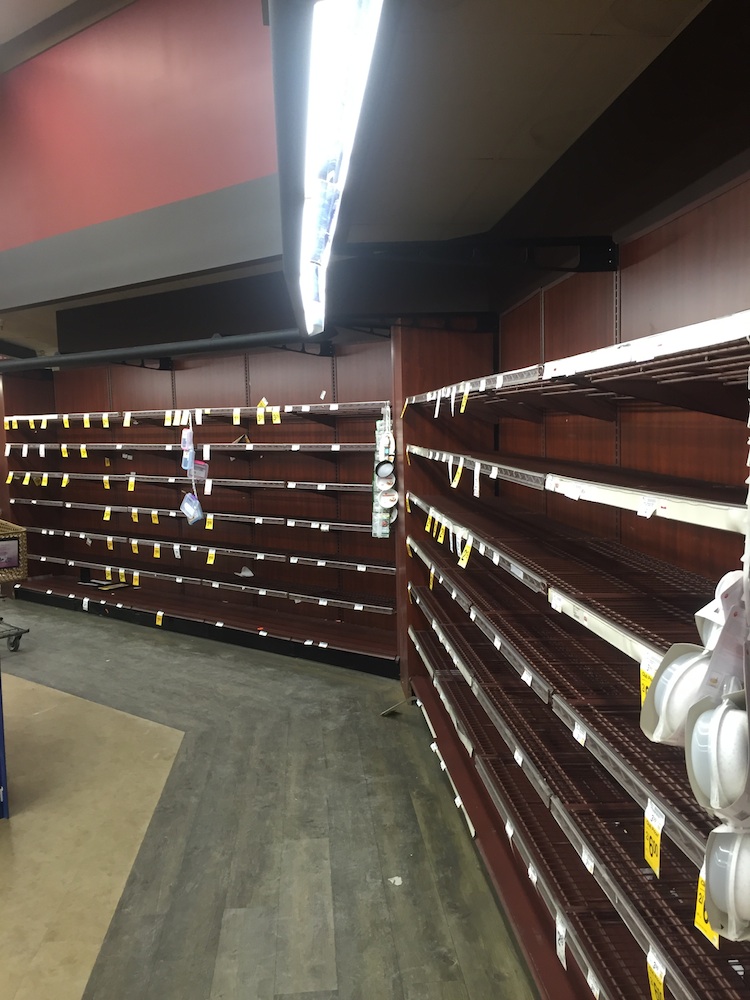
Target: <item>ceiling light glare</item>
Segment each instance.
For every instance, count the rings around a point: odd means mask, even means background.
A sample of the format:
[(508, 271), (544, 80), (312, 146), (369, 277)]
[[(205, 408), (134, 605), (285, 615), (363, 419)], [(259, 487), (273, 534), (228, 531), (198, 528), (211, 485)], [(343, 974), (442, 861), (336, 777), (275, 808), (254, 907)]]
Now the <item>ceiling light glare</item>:
[(325, 298), (326, 274), (342, 196), (347, 176), (379, 24), (383, 0), (317, 0), (313, 15), (307, 119), (304, 190), (300, 254), (300, 288), (307, 331), (310, 335), (322, 332), (325, 325)]

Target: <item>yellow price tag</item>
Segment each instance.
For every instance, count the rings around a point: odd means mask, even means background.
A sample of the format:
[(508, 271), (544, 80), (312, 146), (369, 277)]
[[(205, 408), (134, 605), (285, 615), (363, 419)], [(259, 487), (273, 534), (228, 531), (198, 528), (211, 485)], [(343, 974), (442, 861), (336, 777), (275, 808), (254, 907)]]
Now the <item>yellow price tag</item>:
[(160, 543), (155, 542), (153, 546), (153, 558), (158, 559), (160, 558)]
[(120, 582), (125, 583), (126, 583), (126, 572), (124, 568), (120, 568), (118, 572)]
[(432, 590), (433, 589), (434, 579), (434, 567), (431, 567), (430, 570), (429, 585), (429, 589)]
[(466, 567), (472, 550), (473, 540), (472, 536), (470, 536), (465, 544), (458, 562), (458, 566), (462, 569)]
[(30, 472), (26, 472), (23, 479), (23, 484), (24, 486), (29, 485), (31, 478), (31, 474)]
[(12, 471), (7, 474), (6, 480), (6, 484), (10, 484), (13, 480), (14, 475)]
[(233, 410), (233, 425), (240, 425), (240, 408), (236, 406)]
[(62, 482), (61, 484), (63, 488), (68, 486), (70, 479), (69, 474), (65, 473), (62, 478)]
[(12, 429), (16, 430), (19, 426), (17, 418), (13, 418), (12, 423)]
[(90, 414), (88, 413), (84, 413), (83, 416), (83, 427), (87, 429), (90, 428)]
[(660, 858), (661, 836), (665, 820), (665, 813), (649, 799), (644, 814), (644, 858), (658, 878), (660, 874)]
[(137, 508), (132, 508), (131, 511), (131, 515), (132, 521), (137, 523), (139, 519), (139, 509)]
[(35, 428), (35, 423), (34, 418), (30, 417), (29, 416), (28, 424), (30, 429), (34, 430)]
[(132, 579), (133, 586), (138, 587), (139, 585), (139, 572), (134, 570), (133, 575), (133, 581)]
[(216, 551), (215, 549), (209, 549), (207, 555), (206, 561), (207, 565), (213, 565), (215, 561)]
[(159, 515), (158, 510), (152, 508), (151, 515), (151, 522), (154, 524), (159, 524)]
[(60, 448), (62, 457), (67, 459), (68, 457), (68, 450), (67, 445), (63, 444), (61, 444)]
[(127, 488), (128, 492), (134, 492), (136, 478), (135, 475), (130, 475), (128, 480), (128, 484)]
[(711, 943), (715, 948), (719, 949), (719, 935), (711, 926), (706, 909), (706, 865), (704, 860), (698, 880), (694, 925)]
[(132, 541), (131, 539), (131, 547), (133, 554), (138, 554), (139, 550), (139, 545), (138, 540), (133, 539)]
[(63, 418), (63, 425), (66, 429), (70, 427), (69, 415), (64, 413)]
[(131, 426), (132, 414), (130, 411), (125, 411), (123, 418), (123, 427), (127, 428)]
[(171, 410), (165, 410), (164, 422), (164, 426), (171, 427), (172, 425), (173, 414)]
[(111, 462), (109, 458), (105, 456), (104, 460), (104, 464), (107, 468), (111, 467)]
[(258, 425), (265, 425), (265, 408), (259, 406), (256, 410), (256, 421)]
[(46, 487), (48, 485), (49, 477), (47, 472), (44, 472), (42, 476), (41, 485), (42, 487)]
[(42, 418), (40, 426), (42, 430), (47, 429), (48, 422), (47, 418)]
[(82, 444), (81, 446), (80, 444), (80, 457), (84, 459), (88, 457), (86, 445)]
[(214, 517), (213, 513), (208, 513), (206, 516), (206, 530), (212, 530), (214, 526)]
[(467, 403), (469, 396), (469, 388), (467, 387), (464, 391), (461, 402), (460, 407), (460, 412), (462, 415), (465, 411)]
[(103, 485), (106, 490), (110, 490), (110, 480), (109, 475), (105, 475), (102, 477), (103, 483)]
[(438, 529), (439, 523), (438, 517), (436, 515), (433, 522), (433, 526), (432, 533), (433, 538), (436, 537)]
[(431, 511), (428, 515), (425, 525), (425, 531), (429, 533), (432, 525), (433, 517)]
[(10, 422), (9, 418), (4, 418), (4, 428), (6, 431), (10, 429)]
[(409, 556), (409, 557), (413, 557), (413, 553), (408, 541), (407, 539), (406, 544), (407, 552)]
[(445, 523), (441, 523), (440, 531), (438, 535), (437, 540), (439, 544), (443, 544), (445, 535), (446, 527)]
[(271, 411), (272, 413), (272, 424), (281, 424), (281, 414), (279, 406), (274, 406)]
[(400, 416), (402, 420), (404, 416), (408, 405), (408, 400), (409, 399), (405, 400), (400, 415)]
[(451, 488), (456, 488), (460, 481), (464, 466), (464, 460), (463, 455), (459, 460), (457, 468), (451, 481)]
[(111, 507), (107, 506), (104, 510), (103, 515), (103, 520), (108, 522), (111, 518)]
[(105, 576), (106, 580), (111, 581), (112, 579), (112, 570), (110, 566), (106, 566), (108, 567), (105, 567)]
[(113, 543), (114, 541), (113, 536), (108, 536), (107, 539), (107, 549), (111, 551), (113, 550)]
[(665, 1000), (664, 984), (664, 980), (666, 973), (666, 966), (652, 948), (649, 951), (647, 958), (647, 969), (651, 1000)]
[(163, 611), (158, 611), (156, 614), (155, 622), (157, 626), (162, 626), (163, 620)]
[(102, 425), (104, 429), (108, 429), (110, 425), (109, 422), (109, 414), (105, 412), (102, 415)]
[(411, 513), (410, 499), (408, 495), (408, 493), (405, 497), (405, 505), (407, 513)]
[(258, 403), (257, 406), (263, 408), (267, 407), (269, 405), (267, 399), (264, 395)]

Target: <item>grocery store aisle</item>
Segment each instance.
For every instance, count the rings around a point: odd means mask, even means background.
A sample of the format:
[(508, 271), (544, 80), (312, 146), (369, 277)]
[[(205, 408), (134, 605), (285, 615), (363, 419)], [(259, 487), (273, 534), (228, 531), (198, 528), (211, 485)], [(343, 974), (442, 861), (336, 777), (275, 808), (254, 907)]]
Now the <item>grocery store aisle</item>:
[[(535, 992), (489, 887), (448, 784), (438, 768), (421, 714), (413, 708), (383, 720), (378, 713), (401, 697), (395, 681), (56, 609), (5, 602), (6, 618), (32, 629), (17, 653), (3, 656), (4, 672), (76, 696), (69, 703), (126, 718), (182, 741), (92, 970), (58, 965), (55, 981), (39, 985), (36, 1000), (76, 996), (59, 988), (68, 975), (77, 981), (84, 1000), (271, 1000), (304, 996), (309, 1000), (526, 1000)], [(143, 790), (138, 785), (114, 802), (102, 802), (72, 765), (59, 770), (97, 801), (101, 820), (128, 829)], [(11, 797), (15, 775), (46, 766), (27, 744), (10, 743), (9, 758)], [(73, 747), (88, 734), (70, 715), (68, 740)], [(35, 808), (43, 815), (48, 805), (43, 791)], [(9, 824), (14, 840), (23, 812)]]

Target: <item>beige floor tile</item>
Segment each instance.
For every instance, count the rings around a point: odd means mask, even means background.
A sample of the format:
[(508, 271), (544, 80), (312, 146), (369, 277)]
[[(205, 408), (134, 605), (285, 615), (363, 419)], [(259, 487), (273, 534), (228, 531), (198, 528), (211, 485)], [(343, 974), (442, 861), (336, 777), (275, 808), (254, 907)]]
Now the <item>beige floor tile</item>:
[(11, 821), (0, 823), (0, 949), (3, 957), (0, 1000), (80, 1000), (111, 918), (181, 742), (183, 733), (7, 674), (3, 678), (10, 795)]

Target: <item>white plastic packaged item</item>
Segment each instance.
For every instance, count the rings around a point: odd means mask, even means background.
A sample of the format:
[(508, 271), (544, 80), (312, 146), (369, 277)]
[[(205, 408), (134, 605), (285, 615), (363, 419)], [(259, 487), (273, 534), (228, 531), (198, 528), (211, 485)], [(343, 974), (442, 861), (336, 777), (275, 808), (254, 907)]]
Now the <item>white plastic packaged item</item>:
[(193, 468), (195, 461), (195, 451), (193, 447), (188, 450), (184, 451), (181, 464), (183, 470), (190, 472)]
[(706, 851), (706, 894), (705, 907), (710, 926), (723, 937), (732, 941), (750, 941), (750, 832), (726, 824), (718, 827), (709, 834)]
[(201, 461), (195, 461), (193, 467), (193, 474), (196, 481), (204, 482), (208, 476), (208, 463)]
[(180, 506), (180, 510), (186, 517), (189, 524), (193, 524), (204, 519), (204, 514), (200, 503), (197, 497), (193, 493), (189, 493), (184, 496)]
[(182, 429), (181, 442), (181, 447), (183, 451), (189, 451), (193, 449), (193, 431), (191, 427), (185, 427)]

